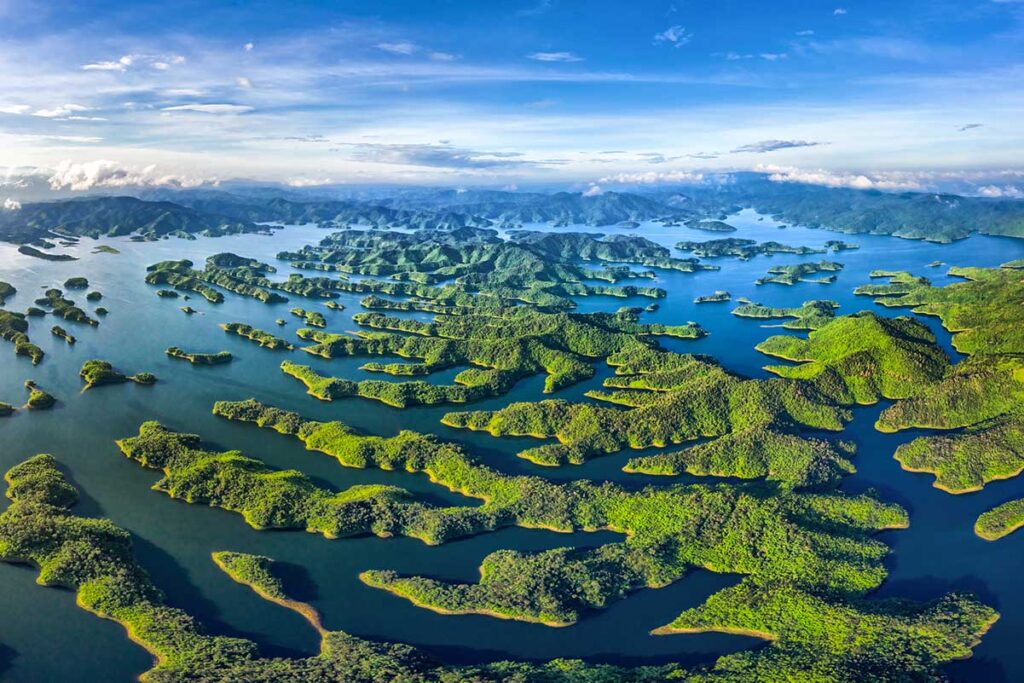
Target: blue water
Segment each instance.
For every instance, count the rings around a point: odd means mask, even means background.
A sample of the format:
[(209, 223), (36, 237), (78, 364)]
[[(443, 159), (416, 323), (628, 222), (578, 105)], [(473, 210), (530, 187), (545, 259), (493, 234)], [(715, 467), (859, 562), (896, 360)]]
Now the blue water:
[[(6, 306), (23, 311), (43, 289), (80, 274), (105, 295), (99, 304), (111, 310), (98, 328), (64, 323), (79, 340), (73, 348), (49, 334), (53, 319), (31, 319), (30, 337), (48, 353), (36, 368), (0, 341), (0, 400), (19, 405), (25, 399), (24, 380), (32, 378), (60, 399), (57, 409), (0, 420), (0, 468), (5, 469), (38, 452), (54, 453), (84, 493), (80, 514), (107, 516), (133, 532), (138, 556), (173, 603), (194, 613), (214, 631), (254, 638), (268, 654), (315, 654), (319, 638), (300, 617), (264, 601), (229, 579), (209, 561), (212, 550), (259, 552), (304, 568), (312, 602), (323, 614), (328, 628), (419, 645), (451, 662), (477, 662), (500, 658), (580, 657), (609, 662), (710, 661), (720, 654), (758, 645), (758, 640), (719, 634), (650, 637), (649, 632), (738, 578), (697, 571), (665, 589), (641, 591), (563, 630), (476, 616), (441, 616), (359, 583), (357, 574), (366, 569), (389, 569), (463, 581), (474, 580), (485, 555), (502, 547), (529, 550), (613, 542), (621, 537), (611, 533), (569, 535), (513, 528), (431, 548), (416, 540), (367, 538), (330, 541), (302, 532), (255, 532), (236, 514), (177, 502), (148, 488), (160, 477), (121, 457), (113, 439), (136, 433), (140, 423), (154, 418), (175, 429), (198, 433), (215, 448), (237, 448), (276, 467), (296, 467), (330, 487), (379, 482), (397, 484), (440, 503), (476, 505), (413, 474), (341, 469), (333, 459), (304, 450), (295, 439), (212, 417), (212, 402), (253, 397), (319, 419), (341, 419), (364, 431), (388, 435), (408, 427), (460, 442), (503, 472), (541, 474), (560, 481), (575, 478), (609, 479), (632, 485), (672, 481), (620, 472), (629, 452), (598, 458), (578, 467), (539, 468), (514, 454), (539, 442), (530, 438), (503, 439), (446, 428), (437, 421), (450, 407), (394, 409), (361, 398), (325, 404), (306, 395), (301, 385), (278, 370), (281, 359), (294, 358), (332, 376), (386, 378), (359, 370), (365, 359), (319, 359), (305, 354), (267, 351), (217, 328), (219, 322), (242, 321), (291, 339), (302, 321), (287, 312), (294, 304), (323, 311), (330, 331), (353, 330), (360, 295), (341, 295), (347, 310), (336, 312), (294, 296), (288, 304), (269, 306), (228, 293), (224, 304), (158, 298), (143, 281), (146, 264), (184, 256), (200, 264), (209, 254), (228, 250), (277, 264), (283, 279), (292, 270), (273, 255), (319, 240), (325, 233), (312, 226), (292, 226), (272, 235), (138, 243), (122, 240), (85, 241), (68, 250), (82, 260), (55, 264), (20, 255), (9, 245), (0, 245), (0, 278), (20, 289)], [(713, 259), (722, 270), (689, 274), (658, 270), (657, 284), (670, 292), (645, 322), (699, 322), (712, 333), (701, 341), (662, 339), (668, 349), (712, 354), (732, 371), (762, 377), (767, 360), (752, 347), (780, 329), (730, 315), (734, 303), (693, 305), (692, 298), (721, 289), (772, 306), (794, 306), (813, 298), (835, 299), (842, 314), (869, 308), (885, 315), (902, 315), (851, 293), (875, 269), (906, 269), (946, 284), (945, 268), (926, 268), (933, 259), (955, 265), (992, 266), (1024, 255), (1024, 241), (977, 236), (949, 245), (778, 226), (748, 211), (728, 219), (741, 230), (728, 236), (814, 246), (836, 238), (859, 244), (861, 249), (826, 255)], [(931, 487), (931, 477), (902, 471), (891, 454), (915, 433), (883, 435), (871, 429), (878, 406), (859, 409), (845, 436), (858, 442), (857, 472), (843, 484), (851, 492), (872, 487), (911, 510), (911, 528), (882, 535), (893, 548), (890, 578), (877, 593), (926, 599), (954, 589), (974, 590), (1003, 614), (970, 659), (949, 668), (958, 681), (1024, 681), (1024, 660), (1016, 653), (1016, 635), (1024, 630), (1022, 533), (989, 544), (970, 531), (978, 512), (1024, 493), (1024, 478), (992, 483), (981, 492), (954, 497)], [(126, 639), (120, 627), (76, 609), (71, 592), (36, 587), (31, 568), (0, 564), (0, 678), (7, 680), (128, 681), (149, 667), (149, 656)], [(822, 258), (846, 264), (835, 284), (753, 285), (770, 266)], [(83, 360), (103, 357), (128, 372), (152, 371), (161, 379), (157, 386), (118, 385), (82, 392), (77, 372)], [(164, 348), (173, 345), (200, 351), (231, 350), (235, 362), (205, 369), (166, 358)], [(632, 231), (666, 245), (724, 236), (683, 228), (646, 224)], [(522, 380), (509, 395), (474, 404), (474, 408), (500, 407), (512, 401), (542, 399), (543, 377)], [(580, 298), (579, 311), (614, 310), (623, 305), (645, 306), (650, 299)], [(577, 400), (611, 373), (600, 365), (596, 377), (555, 395)], [(924, 318), (953, 358), (948, 336), (934, 319)], [(121, 255), (89, 253), (99, 242), (117, 246)], [(450, 381), (459, 368), (434, 375), (436, 381)], [(200, 312), (188, 317), (178, 309), (187, 303)], [(71, 295), (84, 305), (84, 292)]]

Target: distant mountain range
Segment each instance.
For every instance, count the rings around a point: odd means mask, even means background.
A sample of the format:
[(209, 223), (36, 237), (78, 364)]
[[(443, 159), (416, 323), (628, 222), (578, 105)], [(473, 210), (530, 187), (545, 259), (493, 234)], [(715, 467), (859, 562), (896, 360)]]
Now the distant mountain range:
[(313, 223), (328, 227), (357, 226), (374, 228), (451, 229), (494, 226), (513, 227), (530, 223), (606, 226), (655, 221), (678, 223), (722, 218), (748, 207), (791, 224), (850, 233), (871, 233), (942, 242), (957, 240), (974, 233), (1024, 237), (1024, 201), (928, 193), (892, 193), (770, 181), (764, 174), (733, 174), (730, 182), (633, 192), (606, 192), (592, 196), (567, 192), (513, 192), (490, 190), (398, 189), (392, 195), (337, 199), (290, 190), (232, 188), (231, 192), (220, 190), (145, 190), (138, 197), (102, 196), (25, 204), (14, 210), (0, 210), (0, 241), (40, 244), (53, 234), (72, 236), (137, 235), (150, 240), (173, 235), (218, 235), (266, 230), (264, 223), (298, 224)]

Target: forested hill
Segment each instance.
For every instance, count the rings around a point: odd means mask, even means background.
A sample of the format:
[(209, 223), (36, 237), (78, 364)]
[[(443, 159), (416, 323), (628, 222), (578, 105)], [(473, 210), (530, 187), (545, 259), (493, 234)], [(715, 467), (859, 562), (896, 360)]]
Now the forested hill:
[(0, 210), (0, 239), (11, 242), (28, 243), (47, 238), (53, 232), (66, 235), (95, 237), (137, 234), (152, 238), (173, 234), (211, 234), (218, 235), (243, 232), (253, 232), (262, 229), (252, 222), (195, 210), (175, 203), (163, 201), (155, 202), (145, 201), (132, 197), (89, 197), (70, 200), (26, 204), (15, 210)]
[(700, 207), (707, 211), (717, 209), (727, 213), (740, 208), (752, 208), (786, 223), (811, 227), (819, 227), (839, 232), (881, 234), (946, 243), (961, 239), (972, 233), (1024, 237), (1024, 201), (917, 192), (895, 193), (773, 181), (763, 174), (736, 174), (734, 182), (717, 186), (702, 186), (671, 193), (659, 193), (656, 198), (671, 206)]
[(530, 223), (547, 223), (555, 225), (630, 226), (646, 220), (677, 224), (723, 217), (748, 207), (787, 223), (848, 233), (871, 233), (948, 243), (975, 233), (1024, 237), (1024, 201), (928, 193), (893, 193), (771, 181), (765, 174), (739, 173), (728, 176), (728, 181), (636, 192), (606, 192), (592, 196), (577, 192), (516, 192), (489, 190), (409, 189), (384, 196), (332, 199), (322, 190), (313, 196), (294, 191), (289, 194), (214, 190), (146, 191), (143, 197), (92, 197), (52, 202), (25, 204), (16, 210), (0, 210), (0, 240), (21, 243), (38, 241), (53, 232), (83, 236), (137, 234), (150, 239), (171, 235), (202, 234), (216, 235), (261, 230), (257, 223), (318, 224), (327, 227), (357, 226), (375, 228), (452, 229), (495, 226), (514, 227)]

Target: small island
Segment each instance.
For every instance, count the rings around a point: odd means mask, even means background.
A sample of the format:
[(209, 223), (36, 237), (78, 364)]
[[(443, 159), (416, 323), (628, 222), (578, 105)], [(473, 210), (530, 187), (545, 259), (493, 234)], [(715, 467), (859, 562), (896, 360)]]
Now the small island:
[(699, 296), (693, 299), (695, 304), (715, 303), (722, 302), (727, 302), (731, 300), (731, 295), (728, 291), (718, 290), (712, 294)]
[(59, 325), (54, 325), (51, 330), (51, 333), (55, 336), (64, 340), (70, 345), (74, 345), (76, 342), (76, 338)]
[(32, 380), (26, 380), (24, 386), (30, 393), (26, 406), (29, 410), (43, 410), (51, 408), (56, 402), (56, 398), (44, 390)]
[(294, 348), (292, 344), (286, 340), (277, 337), (265, 331), (258, 329), (246, 324), (237, 322), (219, 324), (222, 329), (229, 333), (234, 334), (258, 343), (262, 347), (274, 350), (291, 350)]
[(178, 347), (171, 346), (166, 350), (166, 354), (170, 357), (188, 361), (193, 364), (206, 365), (211, 365), (224, 364), (230, 362), (233, 358), (232, 354), (227, 351), (222, 351), (215, 353), (197, 353), (187, 352)]
[(83, 391), (93, 387), (108, 384), (116, 384), (131, 381), (143, 385), (153, 385), (158, 379), (151, 373), (145, 372), (130, 376), (115, 370), (109, 362), (101, 360), (93, 359), (85, 362), (82, 366), (79, 375), (86, 384)]

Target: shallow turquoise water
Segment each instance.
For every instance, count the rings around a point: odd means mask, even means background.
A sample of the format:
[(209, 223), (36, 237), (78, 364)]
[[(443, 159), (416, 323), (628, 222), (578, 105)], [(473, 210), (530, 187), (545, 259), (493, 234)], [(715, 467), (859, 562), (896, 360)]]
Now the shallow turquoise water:
[[(538, 549), (610, 542), (620, 537), (610, 533), (568, 535), (514, 528), (432, 548), (412, 539), (327, 539), (299, 532), (255, 532), (236, 514), (176, 502), (148, 489), (159, 477), (122, 458), (112, 441), (137, 432), (140, 422), (154, 418), (175, 429), (196, 432), (219, 449), (237, 448), (276, 467), (297, 467), (334, 488), (369, 482), (390, 482), (451, 504), (476, 504), (410, 474), (344, 469), (327, 457), (305, 451), (294, 439), (212, 417), (213, 401), (254, 397), (317, 419), (341, 419), (365, 431), (388, 435), (407, 427), (459, 441), (502, 470), (565, 478), (611, 479), (633, 485), (671, 481), (621, 473), (626, 453), (598, 458), (582, 466), (545, 470), (513, 456), (533, 439), (498, 439), (446, 428), (437, 421), (450, 407), (397, 410), (361, 398), (325, 404), (305, 395), (302, 386), (276, 368), (288, 353), (267, 351), (218, 329), (217, 322), (241, 321), (290, 338), (301, 324), (287, 309), (309, 303), (295, 296), (288, 304), (268, 306), (230, 294), (217, 307), (195, 296), (188, 303), (201, 313), (186, 317), (181, 299), (159, 299), (143, 281), (145, 266), (161, 259), (188, 257), (200, 264), (207, 255), (225, 250), (273, 262), (275, 253), (320, 239), (325, 232), (303, 225), (274, 234), (140, 244), (106, 239), (123, 253), (93, 255), (91, 239), (70, 250), (82, 260), (57, 264), (22, 256), (10, 245), (0, 245), (0, 277), (19, 288), (7, 307), (23, 311), (44, 287), (59, 286), (69, 276), (86, 275), (110, 312), (98, 328), (64, 324), (79, 340), (73, 348), (50, 335), (51, 319), (32, 319), (30, 334), (48, 355), (36, 368), (0, 341), (0, 401), (22, 403), (24, 379), (33, 378), (60, 399), (57, 409), (0, 420), (0, 466), (3, 470), (37, 452), (51, 452), (64, 464), (84, 494), (79, 513), (106, 516), (134, 532), (139, 558), (175, 604), (199, 616), (213, 631), (254, 637), (269, 654), (314, 654), (319, 640), (300, 617), (262, 600), (226, 577), (209, 559), (211, 551), (228, 549), (262, 553), (303, 567), (312, 601), (322, 612), (327, 626), (361, 636), (414, 643), (454, 663), (510, 658), (586, 657), (595, 661), (706, 661), (724, 652), (759, 645), (754, 639), (716, 634), (652, 637), (648, 632), (737, 578), (697, 571), (666, 589), (641, 591), (570, 628), (556, 629), (477, 616), (440, 616), (359, 583), (362, 569), (387, 568), (451, 579), (474, 580), (482, 557), (498, 548)], [(792, 228), (783, 229), (748, 212), (729, 220), (742, 229), (731, 236), (815, 246), (833, 238), (860, 244), (861, 249), (832, 255), (757, 257), (746, 262), (718, 258), (722, 271), (691, 274), (660, 271), (658, 284), (670, 292), (646, 322), (700, 321), (712, 334), (701, 341), (662, 340), (672, 350), (712, 354), (733, 371), (761, 377), (766, 359), (752, 347), (778, 330), (728, 314), (735, 304), (692, 304), (693, 297), (722, 289), (773, 306), (791, 306), (812, 298), (837, 299), (842, 314), (868, 308), (887, 315), (904, 314), (851, 294), (872, 269), (908, 269), (944, 284), (946, 269), (924, 267), (935, 259), (958, 265), (992, 266), (1024, 255), (1024, 241), (976, 236), (950, 245)], [(882, 435), (870, 427), (881, 407), (861, 408), (845, 436), (858, 442), (857, 473), (843, 485), (850, 491), (873, 487), (911, 511), (911, 528), (882, 535), (892, 545), (891, 576), (879, 594), (930, 598), (952, 589), (974, 590), (1004, 614), (969, 660), (951, 667), (951, 675), (962, 681), (1024, 681), (1024, 662), (1017, 652), (1016, 634), (1024, 631), (1024, 593), (1018, 579), (1024, 567), (1020, 533), (991, 544), (972, 535), (975, 515), (999, 502), (1024, 495), (1024, 478), (991, 484), (979, 493), (953, 497), (931, 487), (931, 477), (901, 471), (892, 451), (915, 434)], [(0, 564), (0, 676), (3, 680), (128, 681), (149, 667), (149, 655), (126, 640), (120, 627), (78, 610), (70, 592), (34, 586), (35, 570)], [(835, 284), (753, 285), (769, 266), (825, 257), (847, 264)], [(104, 386), (83, 394), (77, 372), (83, 360), (104, 357), (124, 371), (153, 371), (161, 380), (155, 387)], [(202, 368), (166, 358), (163, 350), (172, 344), (199, 351), (230, 350), (237, 358), (226, 366)], [(383, 378), (357, 370), (364, 359), (323, 360), (304, 355), (296, 358), (334, 376)], [(665, 244), (722, 235), (646, 224), (635, 232)], [(479, 409), (543, 397), (541, 377), (521, 381), (509, 395), (473, 405)], [(330, 331), (352, 330), (360, 296), (342, 296), (345, 312), (323, 310)], [(579, 310), (614, 310), (622, 305), (647, 305), (649, 299), (581, 298)], [(596, 378), (555, 395), (578, 400), (610, 373), (600, 366)], [(949, 338), (934, 319), (925, 319), (952, 356)], [(288, 327), (276, 328), (275, 318), (288, 319)], [(434, 376), (448, 382), (456, 370)], [(84, 292), (70, 296), (84, 304)]]

